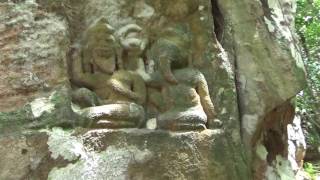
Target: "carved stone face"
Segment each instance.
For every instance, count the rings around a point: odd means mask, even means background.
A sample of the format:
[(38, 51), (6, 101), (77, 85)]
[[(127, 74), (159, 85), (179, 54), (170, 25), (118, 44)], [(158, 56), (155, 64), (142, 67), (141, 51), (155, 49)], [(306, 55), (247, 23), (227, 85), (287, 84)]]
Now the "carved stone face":
[(92, 58), (91, 60), (94, 65), (100, 70), (107, 73), (111, 73), (110, 74), (115, 71), (116, 65), (116, 54), (113, 46), (111, 45), (107, 45), (107, 42), (104, 43), (106, 44), (100, 44), (96, 46), (91, 49), (92, 53)]
[(83, 54), (85, 61), (91, 63), (94, 67), (93, 71), (101, 71), (105, 73), (111, 74), (115, 71), (116, 65), (115, 39), (112, 35), (113, 31), (112, 27), (102, 20), (100, 20), (93, 26), (87, 31), (86, 37), (86, 41)]
[[(163, 33), (159, 39), (155, 42), (151, 48), (150, 53), (151, 58), (153, 59), (158, 67), (156, 67), (157, 69), (160, 65), (159, 64), (164, 61), (168, 61), (171, 69), (177, 69), (184, 68), (188, 66), (188, 60), (190, 53), (190, 45), (192, 37), (189, 32), (188, 30), (188, 26), (185, 26), (182, 24), (175, 25), (177, 26), (166, 28), (163, 32)], [(170, 70), (165, 70), (166, 73)], [(160, 59), (161, 56), (161, 61)]]

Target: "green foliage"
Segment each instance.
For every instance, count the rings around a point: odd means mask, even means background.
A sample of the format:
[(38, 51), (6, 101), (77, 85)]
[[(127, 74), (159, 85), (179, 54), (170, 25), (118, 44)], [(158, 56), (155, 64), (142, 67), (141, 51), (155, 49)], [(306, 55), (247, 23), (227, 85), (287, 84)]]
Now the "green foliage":
[(319, 52), (320, 44), (320, 0), (297, 0), (297, 8), (296, 23), (296, 27), (299, 33), (299, 34), (303, 36), (302, 38), (309, 51), (313, 56), (314, 54)]
[(305, 163), (304, 166), (304, 171), (313, 179), (311, 180), (316, 180), (317, 175), (320, 173), (319, 170), (320, 169), (319, 165), (315, 165), (310, 163)]
[[(296, 29), (300, 37), (301, 42), (304, 50), (304, 61), (308, 74), (308, 87), (302, 92), (298, 95), (297, 100), (297, 105), (298, 111), (303, 117), (304, 121), (304, 127), (306, 130), (306, 138), (309, 148), (313, 149), (317, 149), (320, 145), (320, 0), (297, 0), (297, 11), (295, 23), (296, 23)], [(314, 176), (314, 165), (306, 163), (305, 169), (309, 174)]]
[(307, 68), (312, 85), (318, 90), (320, 90), (320, 73), (319, 75), (320, 67), (320, 63), (319, 59), (320, 55), (320, 0), (297, 0), (296, 28), (301, 39), (303, 44), (304, 49), (306, 52), (305, 62), (307, 66)]

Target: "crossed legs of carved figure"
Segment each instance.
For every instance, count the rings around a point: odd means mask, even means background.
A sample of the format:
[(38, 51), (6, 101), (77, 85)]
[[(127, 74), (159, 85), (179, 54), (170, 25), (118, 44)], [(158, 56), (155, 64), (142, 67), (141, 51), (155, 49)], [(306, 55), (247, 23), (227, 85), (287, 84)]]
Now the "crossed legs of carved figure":
[(134, 103), (126, 102), (115, 102), (117, 103), (107, 104), (105, 105), (86, 108), (81, 110), (81, 116), (87, 118), (91, 120), (91, 127), (100, 128), (132, 128), (141, 126), (141, 125), (144, 120), (144, 108), (141, 106)]
[(185, 111), (175, 110), (168, 111), (161, 114), (157, 117), (157, 128), (160, 129), (165, 129), (173, 131), (195, 130), (205, 130), (206, 128), (207, 117), (203, 110), (201, 106), (197, 106), (197, 107), (190, 108)]

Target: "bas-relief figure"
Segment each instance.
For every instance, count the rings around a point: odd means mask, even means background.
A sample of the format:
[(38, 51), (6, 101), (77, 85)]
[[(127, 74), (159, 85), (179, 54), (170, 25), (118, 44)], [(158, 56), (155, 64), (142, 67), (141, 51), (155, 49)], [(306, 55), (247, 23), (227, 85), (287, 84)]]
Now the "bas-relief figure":
[(201, 72), (191, 67), (190, 54), (189, 50), (191, 46), (190, 43), (191, 36), (186, 26), (181, 25), (172, 28), (168, 28), (152, 47), (151, 53), (156, 63), (156, 70), (147, 81), (148, 85), (159, 89), (159, 92), (153, 91), (153, 94), (150, 94), (150, 100), (157, 108), (158, 106), (160, 112), (156, 119), (158, 128), (172, 130), (187, 130), (206, 129), (207, 118), (213, 119), (215, 114), (213, 104), (211, 101), (207, 83), (205, 78)]
[[(144, 42), (138, 38), (141, 28), (136, 25), (129, 25), (122, 28), (118, 32), (121, 36), (118, 42), (115, 37), (113, 28), (108, 23), (104, 17), (90, 27), (85, 34), (85, 42), (82, 49), (82, 54), (73, 60), (73, 64), (72, 81), (82, 88), (75, 91), (73, 95), (73, 100), (83, 107), (79, 112), (80, 115), (92, 121), (91, 127), (109, 128), (132, 127), (139, 127), (144, 119), (144, 110), (143, 105), (146, 100), (146, 88), (143, 80), (138, 73), (138, 66), (141, 59), (137, 57), (143, 50)], [(134, 55), (129, 58), (124, 58), (124, 55)], [(80, 101), (90, 100), (84, 103)], [(120, 44), (123, 47), (119, 48)]]
[[(91, 121), (91, 127), (100, 128), (115, 128), (142, 127), (147, 119), (156, 118), (157, 129), (162, 129), (175, 131), (182, 130), (191, 130), (206, 129), (206, 124), (208, 119), (213, 119), (215, 115), (213, 104), (211, 101), (206, 79), (201, 72), (192, 67), (191, 43), (192, 35), (187, 25), (177, 25), (167, 28), (160, 34), (155, 42), (147, 46), (148, 42), (142, 32), (142, 28), (135, 24), (128, 24), (116, 31), (110, 26), (105, 18), (102, 18), (88, 28), (85, 34), (84, 41), (81, 46), (81, 51), (73, 57), (71, 81), (79, 87), (73, 94), (74, 102), (78, 104), (81, 108), (79, 114)], [(145, 52), (146, 47), (150, 47), (149, 51), (155, 64), (155, 69), (150, 73), (146, 73), (145, 68), (145, 64), (142, 58)], [(152, 108), (154, 117), (146, 117), (145, 112)]]
[[(116, 69), (117, 64), (116, 49), (116, 41), (113, 35), (113, 28), (108, 24), (106, 19), (102, 18), (91, 26), (85, 33), (85, 36), (83, 42), (81, 42), (81, 49), (74, 55), (72, 62), (72, 70), (71, 81), (80, 87), (84, 87), (91, 90), (97, 94), (100, 98), (104, 99), (108, 98), (109, 94), (109, 89), (106, 82), (111, 76)], [(85, 90), (81, 89), (76, 92), (76, 96), (81, 96)], [(86, 107), (89, 106), (98, 105), (97, 102), (93, 104), (90, 102), (82, 102), (82, 104), (87, 103)]]

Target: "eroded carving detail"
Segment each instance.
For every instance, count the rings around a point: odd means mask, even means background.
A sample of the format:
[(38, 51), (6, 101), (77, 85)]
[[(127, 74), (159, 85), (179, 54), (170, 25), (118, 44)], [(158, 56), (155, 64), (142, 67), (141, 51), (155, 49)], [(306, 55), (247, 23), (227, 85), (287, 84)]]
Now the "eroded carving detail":
[[(72, 63), (72, 74), (71, 81), (80, 87), (91, 89), (95, 93), (101, 98), (104, 99), (108, 98), (109, 94), (109, 89), (106, 82), (110, 77), (116, 69), (117, 64), (116, 59), (116, 41), (113, 35), (113, 29), (107, 22), (105, 18), (101, 18), (101, 19), (88, 28), (85, 34), (84, 41), (82, 44), (80, 52), (78, 52), (74, 55)], [(98, 104), (87, 103), (86, 106), (93, 106)], [(82, 93), (76, 93), (80, 94), (75, 97), (80, 96), (85, 94)], [(83, 92), (86, 90), (81, 90), (79, 91)]]
[(84, 108), (80, 110), (80, 115), (92, 121), (90, 126), (104, 128), (137, 127), (141, 125), (144, 119), (144, 110), (143, 105), (146, 99), (146, 89), (144, 81), (137, 72), (141, 67), (141, 58), (139, 58), (144, 48), (144, 41), (139, 39), (139, 33), (141, 29), (138, 25), (132, 24), (125, 26), (115, 33), (113, 29), (108, 23), (104, 17), (92, 26), (86, 31), (85, 42), (82, 51), (82, 55), (74, 59), (73, 64), (72, 80), (82, 88), (75, 91), (74, 96), (74, 101)]
[[(78, 104), (81, 108), (79, 114), (89, 120), (91, 127), (108, 128), (141, 127), (144, 125), (145, 119), (156, 118), (157, 128), (176, 131), (177, 130), (191, 130), (206, 129), (206, 124), (209, 118), (211, 120), (215, 117), (214, 107), (210, 97), (207, 82), (203, 74), (198, 70), (192, 67), (192, 34), (188, 24), (180, 24), (167, 28), (159, 34), (157, 40), (148, 45), (148, 41), (141, 27), (136, 24), (129, 24), (115, 30), (110, 26), (105, 18), (102, 18), (87, 29), (85, 33), (84, 41), (81, 47), (81, 52), (74, 56), (72, 76), (72, 82), (80, 87), (73, 94), (74, 102)], [(148, 51), (148, 62), (154, 62), (155, 66), (153, 71), (146, 73), (146, 65), (142, 57), (146, 57), (144, 53), (147, 47), (151, 47)], [(147, 117), (144, 112), (148, 112)]]
[(108, 84), (110, 88), (110, 95), (108, 99), (103, 101), (104, 105), (93, 107), (89, 107), (81, 110), (81, 115), (88, 118), (93, 121), (92, 127), (107, 128), (134, 127), (140, 127), (144, 120), (144, 110), (143, 105), (145, 101), (146, 94), (146, 90), (144, 82), (140, 75), (133, 71), (119, 70), (113, 74), (113, 76), (109, 79)]
[(158, 68), (151, 76), (147, 84), (159, 89), (159, 91), (153, 91), (153, 94), (149, 94), (151, 103), (158, 107), (160, 113), (157, 119), (157, 125), (159, 129), (180, 130), (188, 130), (205, 129), (207, 120), (208, 118), (213, 119), (215, 114), (213, 104), (211, 101), (206, 80), (202, 73), (194, 68), (190, 67), (190, 52), (187, 50), (190, 49), (190, 42), (191, 36), (188, 32), (187, 26), (178, 26), (174, 28), (169, 28), (164, 34), (153, 46), (151, 51)]

